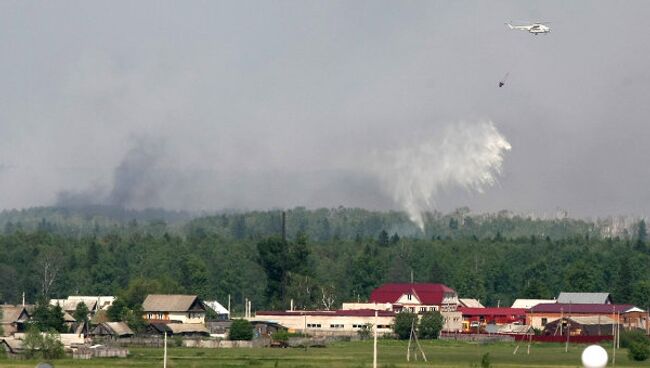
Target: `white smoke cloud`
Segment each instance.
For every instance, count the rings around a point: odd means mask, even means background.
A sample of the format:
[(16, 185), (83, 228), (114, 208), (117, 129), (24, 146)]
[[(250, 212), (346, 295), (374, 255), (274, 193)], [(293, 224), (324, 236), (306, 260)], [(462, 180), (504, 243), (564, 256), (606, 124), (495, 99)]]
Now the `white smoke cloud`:
[(443, 130), (442, 134), (411, 146), (391, 151), (380, 156), (380, 165), (376, 165), (384, 187), (396, 202), (408, 213), (411, 220), (424, 230), (423, 213), (433, 207), (437, 195), (441, 189), (459, 187), (467, 190), (480, 192), (495, 183), (501, 171), (505, 152), (511, 150), (511, 145), (497, 129), (491, 121), (481, 121), (474, 124), (464, 122), (450, 125)]

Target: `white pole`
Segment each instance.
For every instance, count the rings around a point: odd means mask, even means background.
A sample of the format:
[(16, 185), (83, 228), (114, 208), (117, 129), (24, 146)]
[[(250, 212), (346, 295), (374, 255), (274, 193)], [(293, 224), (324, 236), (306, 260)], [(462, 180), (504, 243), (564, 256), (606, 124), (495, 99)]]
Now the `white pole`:
[(231, 296), (232, 295), (228, 294), (228, 319), (231, 319)]
[(375, 310), (374, 336), (373, 351), (373, 368), (377, 368), (377, 336), (378, 310)]
[(166, 368), (167, 366), (167, 333), (165, 330), (164, 335), (164, 355), (163, 368)]
[(25, 304), (25, 292), (23, 292), (22, 295), (22, 305), (24, 308)]

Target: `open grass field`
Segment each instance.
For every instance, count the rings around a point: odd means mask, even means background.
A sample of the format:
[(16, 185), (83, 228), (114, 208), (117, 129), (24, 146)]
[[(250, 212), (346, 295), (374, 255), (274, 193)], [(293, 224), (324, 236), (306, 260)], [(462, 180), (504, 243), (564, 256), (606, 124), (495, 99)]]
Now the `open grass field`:
[[(513, 355), (515, 344), (505, 343), (482, 345), (470, 343), (431, 341), (423, 342), (423, 348), (430, 362), (406, 362), (406, 342), (391, 340), (379, 340), (379, 367), (415, 367), (422, 366), (445, 367), (479, 367), (482, 355), (489, 352), (492, 367), (580, 367), (580, 354), (587, 345), (571, 345), (568, 353), (564, 353), (564, 346), (556, 344), (534, 344), (530, 355), (526, 355), (526, 345), (521, 346), (517, 355)], [(207, 349), (169, 348), (168, 368), (228, 367), (288, 367), (292, 368), (305, 367), (372, 367), (372, 341), (359, 341), (333, 344), (325, 348), (311, 348), (306, 350), (297, 348), (279, 349), (263, 348), (243, 349)], [(128, 367), (133, 368), (162, 367), (162, 349), (132, 348), (128, 359), (111, 358), (107, 359), (80, 360), (64, 359), (53, 362), (55, 368), (78, 367)], [(617, 367), (648, 367), (648, 362), (633, 362), (628, 359), (626, 350), (621, 349), (617, 354)], [(0, 364), (2, 368), (34, 367), (39, 362), (34, 360), (9, 360), (2, 358)]]

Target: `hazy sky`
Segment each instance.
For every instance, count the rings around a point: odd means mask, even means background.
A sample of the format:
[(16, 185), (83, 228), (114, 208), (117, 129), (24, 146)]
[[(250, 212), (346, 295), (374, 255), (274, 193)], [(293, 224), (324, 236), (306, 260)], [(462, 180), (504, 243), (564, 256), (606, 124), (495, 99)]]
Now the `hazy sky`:
[[(486, 121), (513, 147), (494, 158), (496, 183), (478, 192), (447, 178), (436, 178), (431, 207), (446, 210), (466, 205), (476, 211), (510, 210), (543, 214), (561, 208), (576, 216), (650, 213), (650, 41), (650, 2), (646, 1), (322, 1), (7, 1), (0, 1), (0, 209), (64, 203), (107, 203), (139, 208), (150, 206), (202, 210), (304, 206), (358, 206), (376, 209), (403, 208), (384, 179), (402, 174), (386, 156), (423, 145), (446, 147), (449, 132), (482, 132)], [(551, 21), (552, 34), (536, 36), (506, 29), (504, 21)], [(422, 161), (453, 168), (461, 164), (438, 151)], [(471, 149), (460, 148), (465, 160), (474, 161)], [(424, 177), (440, 174), (419, 166)], [(505, 87), (497, 88), (498, 81), (509, 72)]]

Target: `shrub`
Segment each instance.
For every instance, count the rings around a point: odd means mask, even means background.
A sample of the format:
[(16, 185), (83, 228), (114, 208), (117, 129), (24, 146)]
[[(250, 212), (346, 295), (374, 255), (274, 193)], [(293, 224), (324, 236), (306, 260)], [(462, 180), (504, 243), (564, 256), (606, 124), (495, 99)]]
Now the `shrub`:
[(622, 331), (620, 335), (620, 343), (621, 347), (625, 348), (629, 348), (633, 342), (638, 342), (643, 343), (650, 344), (650, 340), (643, 330), (637, 329)]
[(420, 320), (418, 330), (418, 337), (426, 339), (437, 339), (441, 330), (443, 326), (443, 317), (439, 312), (435, 311), (431, 311), (423, 314)]
[(43, 358), (48, 359), (58, 359), (64, 357), (64, 346), (60, 339), (59, 333), (54, 332), (49, 332), (45, 334), (42, 340), (42, 344), (41, 349)]
[(396, 315), (394, 324), (393, 329), (395, 333), (399, 339), (408, 339), (410, 336), (412, 325), (417, 331), (417, 315), (413, 313), (407, 312), (401, 312)]
[(283, 342), (287, 342), (289, 339), (289, 333), (285, 330), (279, 330), (272, 335), (272, 339), (275, 341)]
[(183, 337), (178, 335), (172, 337), (173, 343), (175, 347), (182, 347), (183, 343)]
[(242, 319), (235, 319), (232, 324), (230, 328), (229, 337), (230, 340), (252, 340), (253, 336), (253, 329), (252, 325), (249, 321)]
[(23, 347), (25, 354), (27, 358), (32, 358), (36, 357), (40, 350), (43, 343), (43, 337), (40, 332), (40, 331), (36, 325), (31, 325), (28, 329), (25, 336), (23, 340)]
[(373, 330), (373, 325), (369, 323), (368, 323), (364, 325), (356, 332), (361, 340), (366, 340), (370, 338), (372, 334)]
[(639, 361), (643, 361), (647, 360), (650, 356), (650, 344), (642, 342), (637, 342), (635, 341), (630, 344), (628, 352), (628, 355), (631, 360)]
[(30, 326), (23, 341), (23, 346), (25, 353), (28, 358), (34, 358), (40, 356), (46, 359), (56, 359), (64, 357), (64, 347), (57, 332), (53, 331), (42, 334), (41, 333), (36, 326)]

